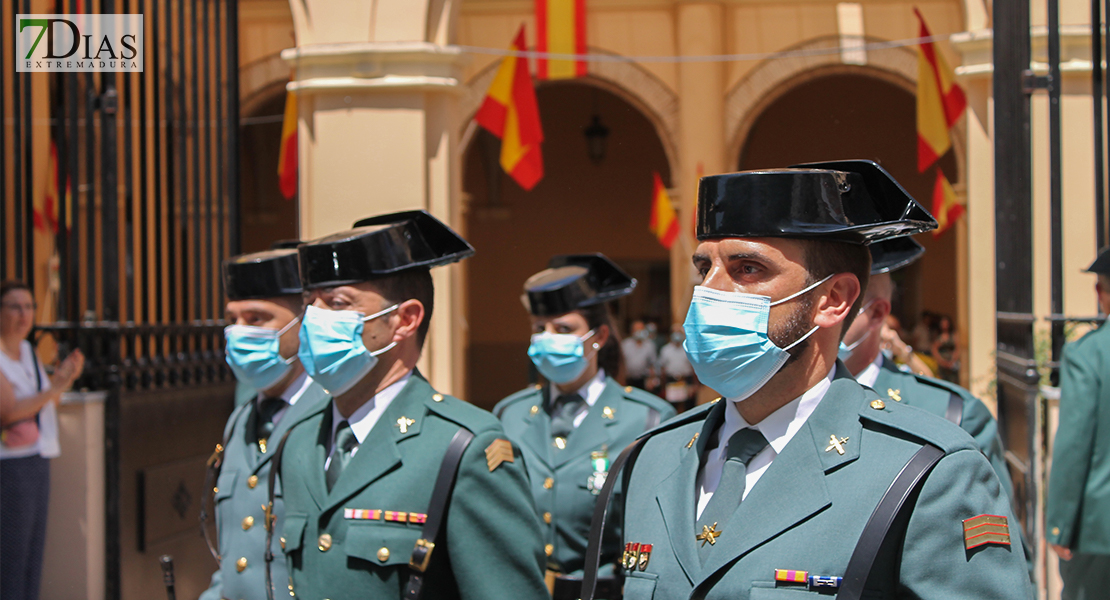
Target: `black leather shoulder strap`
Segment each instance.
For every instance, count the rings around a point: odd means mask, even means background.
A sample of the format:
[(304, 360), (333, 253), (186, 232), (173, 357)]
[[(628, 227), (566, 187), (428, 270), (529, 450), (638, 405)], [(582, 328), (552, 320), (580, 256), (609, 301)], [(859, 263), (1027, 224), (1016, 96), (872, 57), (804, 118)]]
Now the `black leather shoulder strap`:
[(836, 596), (837, 600), (859, 600), (872, 569), (876, 558), (892, 524), (902, 509), (906, 501), (925, 479), (928, 473), (944, 455), (943, 451), (930, 444), (926, 444), (911, 458), (891, 484), (878, 504), (864, 528), (847, 566), (842, 584)]
[(582, 600), (593, 600), (598, 580), (598, 573), (602, 548), (602, 539), (609, 506), (615, 486), (622, 469), (627, 462), (634, 461), (644, 442), (651, 436), (644, 436), (629, 444), (612, 464), (607, 474), (605, 483), (596, 500), (589, 534), (587, 550), (585, 555), (584, 572), (581, 591), (578, 597)]
[(283, 451), (292, 429), (291, 427), (282, 437), (275, 451), (268, 476), (268, 503), (265, 508), (264, 523), (266, 530), (266, 545), (264, 554), (266, 571), (266, 587), (268, 600), (274, 600), (274, 591), (271, 564), (274, 558), (272, 548), (274, 521), (273, 509), (276, 489), (276, 482), (282, 463)]
[(213, 514), (215, 509), (213, 494), (213, 488), (217, 481), (222, 468), (223, 458), (236, 422), (241, 416), (242, 411), (237, 410), (232, 413), (232, 418), (225, 429), (222, 444), (217, 444), (212, 455), (207, 459), (205, 480), (201, 498), (199, 520), (203, 537), (211, 555), (219, 567), (222, 559), (217, 543), (212, 540), (208, 530), (207, 523), (210, 506)]
[(418, 539), (411, 555), (409, 566), (412, 571), (403, 596), (406, 600), (420, 600), (424, 577), (442, 525), (442, 519), (449, 500), (462, 456), (474, 436), (468, 429), (460, 428), (453, 438), (443, 458), (433, 490), (430, 504), (420, 539)]
[(957, 425), (961, 424), (963, 414), (964, 400), (960, 395), (954, 392), (950, 392), (949, 400), (946, 411), (945, 418), (949, 421)]

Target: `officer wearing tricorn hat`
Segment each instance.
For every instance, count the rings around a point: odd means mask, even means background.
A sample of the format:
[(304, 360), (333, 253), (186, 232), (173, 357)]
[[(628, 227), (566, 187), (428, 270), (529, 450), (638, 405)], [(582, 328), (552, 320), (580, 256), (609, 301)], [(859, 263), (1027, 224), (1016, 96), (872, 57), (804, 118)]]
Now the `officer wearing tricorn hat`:
[[(1104, 597), (1110, 585), (1110, 444), (1107, 425), (1110, 420), (1110, 328), (1104, 323), (1077, 341), (1065, 346), (1060, 363), (1060, 421), (1055, 437), (1046, 508), (1046, 540), (1060, 559), (1059, 568), (1063, 582), (1062, 599), (1081, 600)], [(1110, 248), (1104, 248), (1086, 271), (1097, 275), (1096, 291), (1100, 314), (1110, 313)]]
[[(296, 249), (280, 248), (233, 257), (223, 263), (223, 280), (228, 299), (225, 356), (241, 387), (252, 391), (250, 400), (237, 408), (228, 420), (222, 442), (209, 463), (209, 481), (204, 490), (215, 488), (215, 504), (219, 549), (213, 551), (220, 565), (200, 600), (218, 600), (222, 598), (265, 599), (265, 506), (268, 502), (266, 484), (274, 453), (270, 442), (281, 439), (289, 425), (323, 404), (326, 393), (307, 376), (297, 358), (300, 317), (303, 310), (302, 289)], [(282, 523), (283, 508), (279, 499), (273, 510), (279, 527)], [(276, 574), (282, 580), (286, 580), (284, 565), (279, 565)]]
[[(530, 277), (524, 284), (523, 301), (531, 316), (533, 333), (527, 354), (546, 381), (505, 398), (493, 411), (500, 418), (511, 441), (522, 448), (536, 505), (543, 522), (545, 547), (548, 557), (548, 581), (556, 600), (578, 598), (585, 550), (593, 508), (606, 477), (611, 458), (645, 431), (674, 416), (676, 411), (665, 401), (640, 389), (623, 387), (612, 378), (618, 373), (621, 348), (607, 303), (631, 293), (637, 282), (601, 253), (555, 256), (546, 268)], [(606, 536), (603, 560), (608, 566), (601, 598), (619, 597), (620, 581), (612, 576), (612, 564), (620, 553), (619, 521), (613, 520)]]
[(500, 423), (488, 412), (436, 391), (416, 368), (432, 314), (434, 295), (430, 269), (466, 258), (474, 252), (468, 243), (425, 211), (409, 211), (360, 220), (353, 229), (321, 238), (299, 247), (302, 276), (313, 298), (304, 316), (300, 357), (306, 369), (329, 393), (330, 401), (295, 425), (281, 447), (280, 484), (288, 515), (280, 535), (290, 572), (289, 591), (301, 597), (434, 598), (545, 598), (543, 545), (520, 454), (506, 438)]
[[(694, 597), (752, 600), (830, 593), (839, 598), (1033, 598), (1021, 546), (1009, 543), (1010, 506), (990, 466), (966, 433), (948, 421), (883, 398), (856, 382), (837, 359), (838, 343), (859, 309), (871, 266), (867, 243), (935, 228), (935, 221), (878, 165), (863, 160), (704, 177), (700, 182), (694, 264), (701, 276), (685, 322), (685, 348), (699, 380), (725, 398), (684, 414), (644, 436), (632, 450), (624, 501), (625, 598), (663, 600)], [(592, 530), (583, 598), (589, 600), (590, 569), (597, 543)]]

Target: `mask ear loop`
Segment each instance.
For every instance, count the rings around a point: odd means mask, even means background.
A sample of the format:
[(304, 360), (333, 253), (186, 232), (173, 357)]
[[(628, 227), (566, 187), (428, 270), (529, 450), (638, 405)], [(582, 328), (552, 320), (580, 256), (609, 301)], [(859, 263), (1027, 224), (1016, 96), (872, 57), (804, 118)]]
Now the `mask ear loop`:
[(854, 351), (858, 346), (870, 336), (874, 330), (868, 329), (864, 336), (862, 336), (856, 341), (849, 345), (845, 345), (844, 349), (850, 352)]
[(367, 322), (389, 313), (398, 309), (400, 304), (394, 304), (394, 305), (381, 311), (365, 317), (361, 320), (364, 322)]
[(834, 274), (830, 274), (821, 280), (816, 282), (805, 288), (791, 295), (777, 301), (771, 302), (768, 306), (774, 306), (786, 302), (809, 292), (829, 280)]
[[(279, 343), (279, 348), (278, 355), (280, 358), (280, 337), (283, 335), (296, 324), (301, 321), (301, 316), (298, 315), (286, 325), (277, 332), (276, 337)], [(299, 359), (296, 353), (294, 355), (288, 358), (282, 357), (285, 364), (288, 365)]]

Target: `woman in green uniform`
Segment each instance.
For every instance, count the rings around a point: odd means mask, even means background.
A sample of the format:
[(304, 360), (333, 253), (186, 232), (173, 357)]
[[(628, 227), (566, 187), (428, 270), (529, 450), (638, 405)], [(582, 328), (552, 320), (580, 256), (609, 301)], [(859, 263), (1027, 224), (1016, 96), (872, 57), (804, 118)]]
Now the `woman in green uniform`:
[[(511, 441), (522, 449), (536, 506), (543, 525), (548, 563), (548, 583), (556, 600), (577, 598), (593, 509), (612, 459), (640, 434), (675, 415), (675, 410), (665, 401), (640, 389), (622, 386), (615, 380), (620, 366), (620, 343), (606, 303), (631, 293), (637, 282), (602, 254), (555, 256), (547, 268), (526, 280), (523, 300), (532, 317), (533, 333), (528, 354), (545, 381), (505, 398), (494, 409)], [(610, 518), (604, 535), (602, 564), (615, 565), (621, 558), (619, 518)], [(604, 569), (598, 598), (619, 598), (620, 582), (613, 577), (620, 570)]]

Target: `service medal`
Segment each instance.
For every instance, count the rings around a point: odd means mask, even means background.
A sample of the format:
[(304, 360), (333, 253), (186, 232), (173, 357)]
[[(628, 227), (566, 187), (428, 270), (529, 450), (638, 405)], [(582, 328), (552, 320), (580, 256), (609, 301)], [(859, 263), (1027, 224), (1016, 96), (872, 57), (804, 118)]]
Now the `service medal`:
[(594, 473), (587, 479), (587, 487), (593, 495), (599, 495), (605, 483), (609, 466), (609, 460), (606, 446), (600, 452), (592, 452), (590, 459), (594, 469)]

